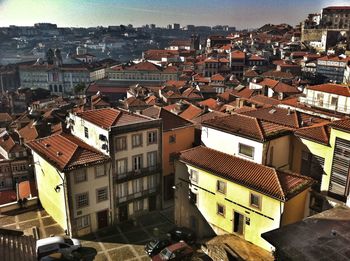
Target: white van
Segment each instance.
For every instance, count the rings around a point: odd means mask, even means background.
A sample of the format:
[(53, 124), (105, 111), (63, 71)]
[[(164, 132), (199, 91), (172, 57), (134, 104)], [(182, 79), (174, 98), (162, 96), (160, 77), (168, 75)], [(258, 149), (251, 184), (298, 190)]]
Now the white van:
[(43, 257), (44, 257), (53, 253), (61, 253), (64, 255), (69, 255), (73, 253), (71, 252), (78, 250), (81, 246), (81, 244), (79, 240), (71, 238), (67, 238), (60, 236), (55, 236), (53, 237), (46, 238), (38, 240), (37, 239), (36, 246), (36, 251), (38, 260), (39, 260)]

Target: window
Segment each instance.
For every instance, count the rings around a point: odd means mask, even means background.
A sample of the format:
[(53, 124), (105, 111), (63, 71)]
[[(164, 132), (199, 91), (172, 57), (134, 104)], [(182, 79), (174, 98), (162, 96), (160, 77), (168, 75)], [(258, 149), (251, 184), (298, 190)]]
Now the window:
[(134, 204), (134, 212), (138, 212), (143, 210), (144, 208), (143, 199), (141, 200), (135, 201)]
[(136, 171), (140, 171), (142, 167), (142, 154), (140, 155), (133, 156), (133, 170)]
[(217, 213), (218, 215), (225, 216), (225, 206), (221, 204), (217, 204)]
[(148, 188), (151, 189), (156, 188), (157, 184), (157, 176), (155, 175), (151, 175), (153, 176), (148, 176)]
[(175, 135), (170, 135), (169, 138), (169, 143), (175, 143), (176, 141), (176, 135), (174, 134)]
[(95, 177), (101, 177), (106, 175), (105, 169), (105, 165), (104, 164), (102, 165), (97, 165), (95, 168)]
[(198, 181), (198, 171), (191, 169), (190, 172), (190, 180), (195, 183), (199, 182)]
[(87, 180), (86, 169), (80, 169), (76, 170), (74, 177), (75, 183), (78, 183), (83, 182)]
[(239, 143), (239, 154), (249, 157), (253, 159), (254, 157), (254, 147)]
[(191, 203), (196, 205), (198, 201), (198, 196), (195, 192), (194, 194), (190, 189), (189, 193), (190, 192), (189, 198)]
[(76, 204), (77, 208), (81, 208), (89, 205), (89, 201), (88, 192), (84, 193), (78, 194), (76, 196)]
[(85, 138), (89, 138), (89, 131), (87, 127), (84, 127), (84, 132)]
[(225, 182), (218, 180), (217, 183), (217, 191), (221, 193), (226, 194), (226, 182)]
[(153, 144), (157, 143), (157, 131), (151, 131), (153, 132), (148, 132), (148, 144)]
[(320, 191), (320, 186), (322, 181), (322, 177), (324, 172), (323, 170), (324, 166), (324, 158), (314, 155), (313, 154), (308, 152), (302, 151), (301, 168), (301, 174), (312, 178), (317, 181), (312, 187), (314, 189), (318, 191)]
[(78, 218), (76, 218), (76, 221), (77, 229), (82, 229), (89, 226), (90, 224), (90, 216), (88, 215), (83, 216)]
[(108, 188), (106, 187), (102, 188), (96, 190), (97, 202), (99, 202), (104, 201), (108, 199)]
[(338, 98), (336, 97), (331, 97), (331, 106), (337, 106), (338, 102)]
[(142, 146), (142, 134), (136, 134), (132, 135), (132, 147), (135, 148), (133, 147), (138, 147)]
[(117, 161), (117, 173), (118, 175), (125, 174), (126, 174), (127, 170), (127, 158), (122, 159), (118, 160)]
[(260, 210), (261, 206), (261, 198), (260, 196), (256, 194), (250, 193), (250, 204), (252, 207), (259, 208)]
[(127, 150), (127, 144), (126, 140), (127, 141), (126, 137), (117, 137), (116, 140), (116, 151), (120, 151)]
[(152, 170), (156, 169), (157, 163), (157, 151), (153, 151), (155, 152), (149, 152), (147, 155), (147, 162), (149, 170)]
[(132, 181), (133, 187), (133, 193), (137, 193), (142, 191), (143, 189), (143, 179), (136, 179)]
[(118, 197), (121, 198), (126, 197), (128, 194), (128, 182), (126, 182), (124, 183), (118, 184)]

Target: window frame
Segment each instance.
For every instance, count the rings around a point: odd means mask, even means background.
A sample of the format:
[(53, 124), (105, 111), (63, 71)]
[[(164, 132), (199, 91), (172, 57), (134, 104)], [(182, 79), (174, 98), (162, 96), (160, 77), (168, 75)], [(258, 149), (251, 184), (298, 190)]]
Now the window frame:
[[(262, 202), (262, 196), (258, 194), (251, 192), (250, 191), (249, 202), (250, 206), (255, 208), (261, 210)], [(258, 205), (254, 204), (253, 205), (252, 198), (252, 197), (256, 197), (258, 200)]]
[(171, 134), (173, 135), (169, 135), (169, 144), (170, 144), (176, 143), (176, 134)]
[[(226, 212), (225, 205), (223, 204), (217, 203), (217, 212), (216, 210), (217, 215), (219, 215), (223, 217), (225, 217)], [(219, 208), (222, 207), (222, 211), (223, 209), (222, 214), (219, 210)]]
[[(198, 183), (198, 171), (193, 169), (191, 169), (190, 172), (190, 178), (191, 182)], [(195, 176), (195, 178), (192, 177)], [(193, 175), (194, 174), (196, 175)]]
[[(132, 156), (132, 170), (135, 171), (140, 171), (143, 167), (143, 154), (140, 154)], [(133, 168), (135, 167), (134, 161), (136, 157), (137, 158), (138, 158), (139, 156), (141, 159), (140, 161), (140, 165), (138, 169)]]
[[(132, 137), (132, 148), (142, 147), (143, 145), (143, 137), (142, 133), (137, 133), (139, 134), (133, 134)], [(140, 137), (139, 144), (135, 144), (134, 142), (134, 138), (136, 137)]]
[[(225, 181), (217, 180), (216, 185), (216, 191), (222, 194), (225, 194), (226, 196), (227, 187), (227, 183)], [(219, 184), (222, 183), (224, 184), (224, 188), (222, 192), (219, 188)]]
[[(79, 193), (75, 195), (75, 198), (76, 208), (79, 209), (86, 207), (90, 206), (89, 205), (89, 192), (82, 192), (84, 193)], [(83, 195), (86, 195), (86, 201), (87, 203), (83, 205), (81, 205), (79, 204), (79, 200), (78, 198)]]
[[(96, 189), (96, 203), (98, 203), (108, 200), (109, 196), (108, 198), (108, 187), (106, 186), (104, 187), (103, 187)], [(103, 190), (105, 190), (106, 196), (105, 198), (101, 199), (99, 197), (99, 192)]]
[(89, 139), (89, 128), (85, 126), (84, 127), (84, 137), (88, 139)]
[[(82, 216), (76, 218), (76, 221), (75, 219), (77, 229), (80, 230), (90, 226), (90, 214)], [(83, 226), (83, 222), (81, 222), (81, 226), (79, 226), (78, 220), (82, 220), (81, 221), (84, 219), (82, 218), (87, 218), (87, 222), (86, 223), (85, 221)]]
[[(105, 164), (98, 164), (100, 165), (96, 165), (95, 168), (95, 178), (99, 178), (103, 177), (107, 175), (106, 167)], [(103, 175), (98, 175), (99, 172), (97, 171), (99, 167), (103, 167)]]
[[(124, 151), (127, 150), (127, 136), (122, 136), (120, 137), (116, 137), (115, 142), (115, 150), (116, 152), (120, 151)], [(122, 142), (122, 146), (123, 144), (122, 148), (119, 148), (118, 144), (118, 140), (121, 140)]]
[[(88, 177), (87, 172), (85, 168), (80, 168), (82, 169), (77, 169), (74, 174), (74, 184), (77, 184), (88, 181)], [(82, 180), (78, 179), (78, 175), (81, 175), (83, 173), (85, 178), (83, 179), (85, 180)], [(78, 171), (80, 172), (77, 172)], [(81, 172), (82, 171), (84, 172)]]
[[(156, 130), (152, 131), (147, 132), (147, 145), (157, 144), (158, 142), (158, 131)], [(149, 135), (154, 135), (152, 139), (150, 142), (150, 139), (152, 136)]]
[[(239, 155), (250, 159), (254, 159), (255, 151), (255, 147), (253, 146), (248, 145), (243, 143), (239, 143), (238, 146), (238, 153)], [(243, 146), (247, 147), (252, 148), (252, 156), (245, 154), (241, 152), (241, 146)]]
[[(116, 170), (117, 176), (120, 175), (122, 175), (127, 174), (128, 170), (128, 159), (126, 156), (125, 158), (121, 158), (116, 160)], [(117, 170), (119, 170), (118, 163), (118, 162), (122, 162), (120, 161), (124, 161), (125, 168), (125, 172), (121, 173)]]

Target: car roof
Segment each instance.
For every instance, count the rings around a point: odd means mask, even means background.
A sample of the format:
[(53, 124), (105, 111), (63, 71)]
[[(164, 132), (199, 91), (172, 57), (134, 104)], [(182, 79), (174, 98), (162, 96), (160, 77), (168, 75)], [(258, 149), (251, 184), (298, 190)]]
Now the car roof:
[(175, 250), (187, 247), (190, 247), (184, 242), (179, 242), (174, 244), (173, 244), (167, 247), (169, 251), (173, 252)]
[(60, 236), (53, 236), (55, 237), (50, 237), (38, 240), (37, 240), (36, 244), (36, 248), (38, 248), (42, 246), (51, 244), (60, 243), (64, 243), (65, 241), (64, 237)]

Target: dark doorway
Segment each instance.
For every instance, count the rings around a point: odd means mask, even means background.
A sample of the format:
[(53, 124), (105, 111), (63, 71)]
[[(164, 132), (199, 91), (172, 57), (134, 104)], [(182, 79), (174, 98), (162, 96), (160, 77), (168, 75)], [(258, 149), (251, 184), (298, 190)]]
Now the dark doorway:
[(239, 213), (234, 211), (233, 229), (233, 232), (237, 234), (242, 235), (244, 234), (244, 217), (243, 215)]
[(119, 222), (122, 222), (127, 221), (128, 217), (128, 205), (122, 205), (124, 206), (120, 206), (119, 209)]
[(153, 211), (157, 209), (157, 201), (156, 196), (150, 196), (149, 199), (149, 211)]
[(174, 178), (174, 173), (172, 173), (164, 177), (164, 200), (170, 200), (174, 198), (174, 191), (173, 187), (175, 183), (174, 182), (175, 176)]
[(108, 210), (104, 210), (97, 213), (98, 226), (98, 229), (101, 229), (108, 226)]

